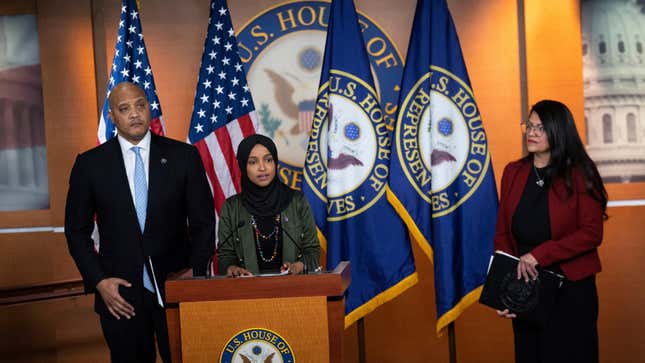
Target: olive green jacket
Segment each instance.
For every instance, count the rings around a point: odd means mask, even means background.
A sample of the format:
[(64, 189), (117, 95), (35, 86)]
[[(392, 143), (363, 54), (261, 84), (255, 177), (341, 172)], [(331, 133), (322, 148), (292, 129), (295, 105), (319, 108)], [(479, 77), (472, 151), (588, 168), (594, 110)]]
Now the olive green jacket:
[[(220, 274), (225, 275), (229, 266), (234, 265), (244, 268), (255, 274), (259, 273), (256, 251), (254, 231), (250, 222), (251, 214), (244, 208), (239, 194), (227, 199), (223, 205), (220, 216), (218, 232), (218, 269)], [(309, 205), (302, 192), (296, 191), (288, 207), (281, 213), (282, 241), (282, 262), (293, 262), (300, 261), (304, 263), (306, 272), (312, 272), (319, 266), (320, 252), (320, 243), (318, 239), (315, 222)], [(292, 239), (296, 239), (297, 244), (302, 248), (301, 252)]]

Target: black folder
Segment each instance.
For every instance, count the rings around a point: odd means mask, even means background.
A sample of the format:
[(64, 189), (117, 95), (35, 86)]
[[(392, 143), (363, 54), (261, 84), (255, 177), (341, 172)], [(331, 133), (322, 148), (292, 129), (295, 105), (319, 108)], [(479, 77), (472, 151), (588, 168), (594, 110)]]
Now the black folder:
[(517, 272), (518, 258), (501, 251), (496, 251), (492, 258), (485, 283), (479, 301), (480, 303), (499, 310), (507, 309), (511, 312), (516, 314), (518, 319), (529, 321), (542, 326), (547, 323), (556, 300), (558, 290), (564, 281), (564, 276), (549, 270), (538, 268), (539, 275), (537, 279), (526, 282), (522, 279), (517, 279)]

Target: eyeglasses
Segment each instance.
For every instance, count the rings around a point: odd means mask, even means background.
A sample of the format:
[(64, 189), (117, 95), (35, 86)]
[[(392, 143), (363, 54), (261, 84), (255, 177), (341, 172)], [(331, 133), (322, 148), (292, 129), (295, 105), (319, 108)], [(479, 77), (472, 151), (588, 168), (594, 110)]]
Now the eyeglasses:
[(538, 137), (543, 135), (544, 133), (544, 129), (543, 125), (534, 125), (529, 122), (521, 122), (520, 126), (521, 126), (522, 133), (526, 134), (532, 132)]

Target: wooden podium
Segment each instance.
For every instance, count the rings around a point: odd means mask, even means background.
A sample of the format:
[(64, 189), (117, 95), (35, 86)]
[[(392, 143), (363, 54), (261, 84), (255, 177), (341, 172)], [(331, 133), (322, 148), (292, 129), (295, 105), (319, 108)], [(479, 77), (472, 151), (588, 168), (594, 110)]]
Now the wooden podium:
[(306, 275), (265, 276), (237, 278), (216, 277), (208, 278), (188, 276), (189, 272), (185, 271), (170, 276), (166, 282), (166, 310), (172, 362), (221, 362), (237, 355), (237, 361), (280, 362), (279, 357), (270, 357), (280, 353), (284, 362), (341, 362), (342, 336), (344, 328), (344, 293), (350, 282), (351, 268), (349, 262), (343, 261), (332, 271)]

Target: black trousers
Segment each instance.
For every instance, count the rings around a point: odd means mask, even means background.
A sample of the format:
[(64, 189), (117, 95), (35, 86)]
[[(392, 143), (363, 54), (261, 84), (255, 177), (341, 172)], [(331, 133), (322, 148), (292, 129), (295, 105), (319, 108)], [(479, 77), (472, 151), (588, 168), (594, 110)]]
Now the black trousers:
[(595, 275), (582, 280), (574, 282), (566, 280), (558, 293), (551, 317), (546, 326), (540, 327), (519, 319), (513, 319), (513, 325), (516, 363), (598, 363), (598, 336), (597, 329), (598, 307), (598, 299), (595, 281)]
[(158, 305), (156, 295), (144, 289), (143, 308), (135, 311), (135, 316), (130, 319), (122, 318), (118, 320), (113, 317), (100, 317), (101, 325), (105, 339), (110, 350), (112, 363), (156, 363), (155, 336), (162, 360), (166, 363), (171, 363), (166, 318), (164, 309)]

